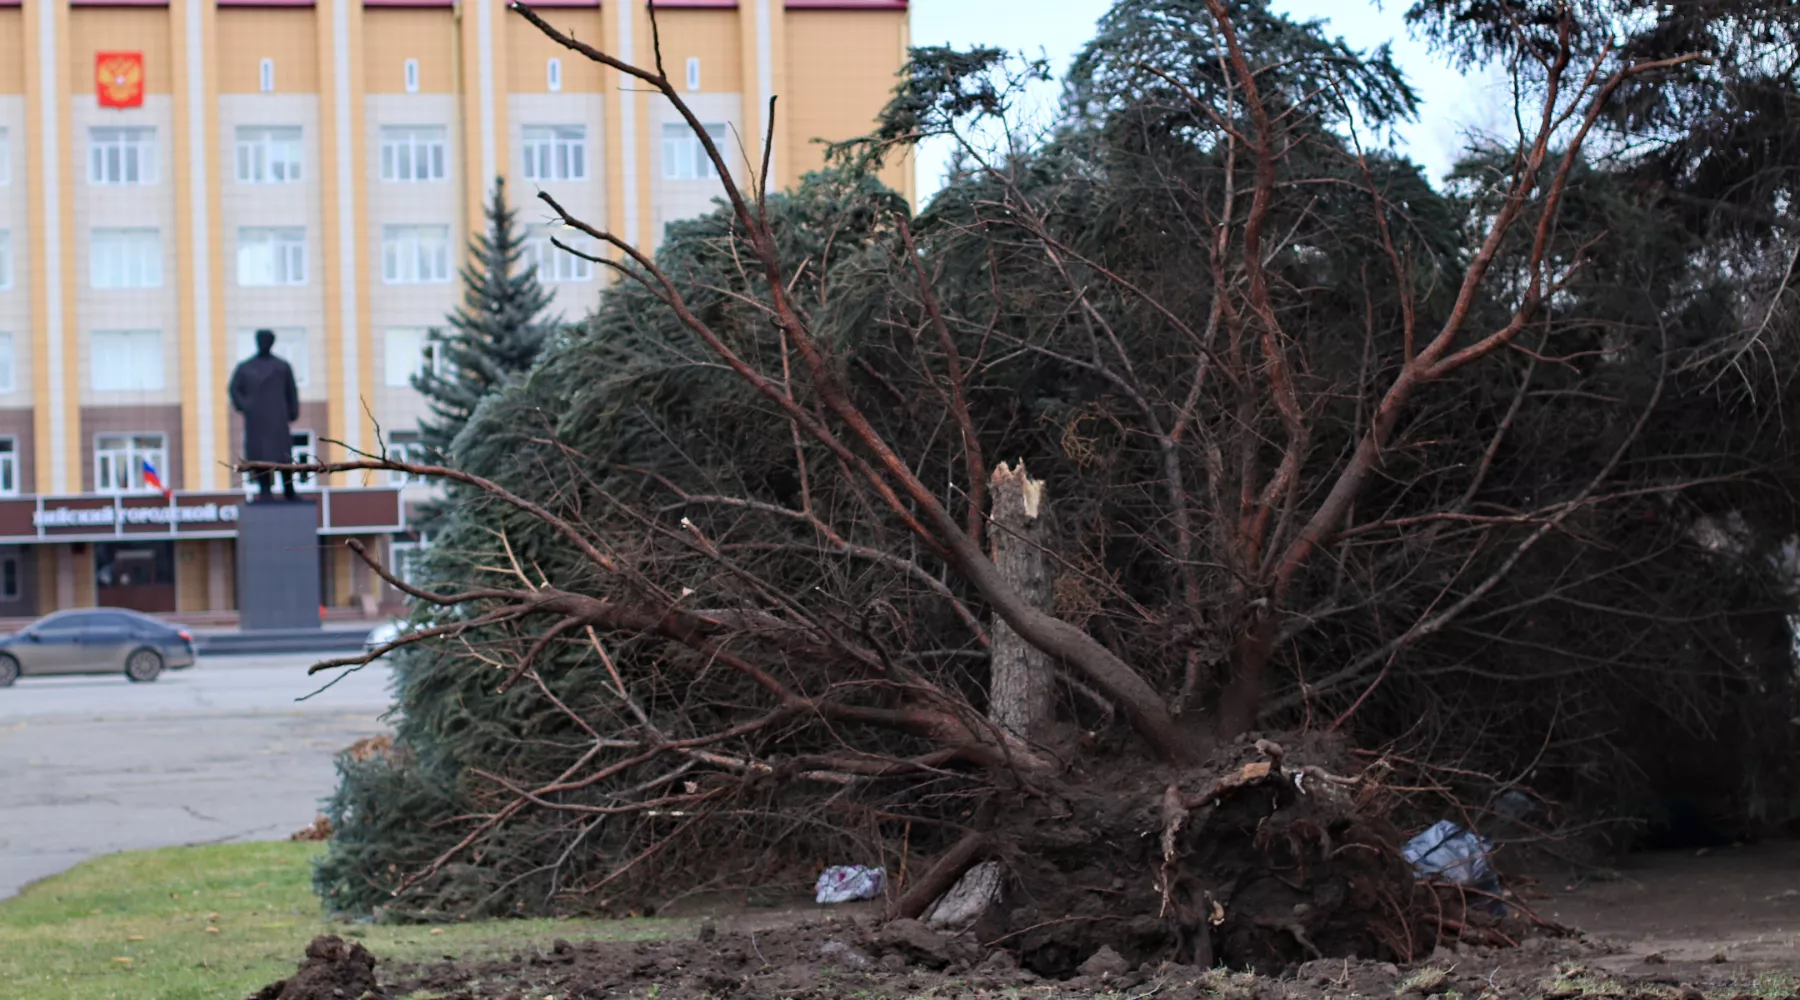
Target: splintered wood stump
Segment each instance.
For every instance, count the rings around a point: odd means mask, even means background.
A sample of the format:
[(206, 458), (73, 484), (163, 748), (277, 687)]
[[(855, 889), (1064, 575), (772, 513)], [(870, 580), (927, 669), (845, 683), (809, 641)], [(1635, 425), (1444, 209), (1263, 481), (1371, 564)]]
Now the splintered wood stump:
[[(1032, 605), (1044, 611), (1052, 610), (1052, 578), (1042, 542), (1045, 495), (1044, 484), (1028, 477), (1022, 461), (1015, 468), (1001, 462), (991, 475), (991, 525), (989, 533), (993, 561), (1003, 577)], [(1051, 660), (1045, 653), (1025, 641), (1005, 622), (997, 619), (992, 631), (989, 715), (999, 726), (1024, 739), (1039, 739), (1053, 720), (1053, 677)]]

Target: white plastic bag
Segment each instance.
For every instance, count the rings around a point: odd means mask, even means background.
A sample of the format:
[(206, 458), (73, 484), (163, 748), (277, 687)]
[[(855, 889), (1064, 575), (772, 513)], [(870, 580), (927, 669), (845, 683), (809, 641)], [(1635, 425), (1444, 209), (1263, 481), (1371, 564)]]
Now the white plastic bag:
[(885, 885), (885, 873), (883, 869), (859, 865), (828, 867), (818, 878), (815, 888), (816, 903), (829, 904), (876, 898), (882, 895)]
[(1498, 892), (1499, 881), (1488, 860), (1494, 849), (1490, 842), (1449, 820), (1441, 820), (1406, 843), (1403, 848), (1403, 855), (1422, 879), (1438, 878), (1487, 892)]

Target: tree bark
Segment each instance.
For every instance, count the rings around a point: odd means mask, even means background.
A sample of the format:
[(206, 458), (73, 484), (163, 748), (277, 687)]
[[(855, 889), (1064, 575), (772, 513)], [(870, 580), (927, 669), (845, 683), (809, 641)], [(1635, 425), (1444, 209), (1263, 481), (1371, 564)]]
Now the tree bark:
[[(989, 533), (993, 561), (1003, 579), (1033, 608), (1047, 613), (1052, 610), (1052, 579), (1043, 544), (1044, 484), (1029, 477), (1022, 462), (1014, 469), (1002, 461), (991, 475), (992, 523)], [(1005, 620), (997, 620), (992, 631), (989, 715), (997, 725), (1025, 740), (1041, 740), (1054, 719), (1053, 666), (1049, 655), (1020, 636)]]
[(932, 904), (953, 887), (967, 869), (988, 854), (995, 844), (987, 833), (970, 831), (953, 845), (913, 884), (906, 889), (894, 905), (894, 913), (901, 918), (915, 919), (923, 915)]

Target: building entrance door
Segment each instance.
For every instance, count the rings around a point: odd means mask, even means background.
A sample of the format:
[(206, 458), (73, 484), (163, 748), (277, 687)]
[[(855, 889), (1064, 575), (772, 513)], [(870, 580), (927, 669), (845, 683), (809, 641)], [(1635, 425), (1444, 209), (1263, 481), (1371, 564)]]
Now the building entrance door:
[(168, 540), (124, 543), (100, 543), (95, 546), (96, 596), (98, 605), (125, 608), (145, 612), (171, 612), (176, 610), (173, 543)]

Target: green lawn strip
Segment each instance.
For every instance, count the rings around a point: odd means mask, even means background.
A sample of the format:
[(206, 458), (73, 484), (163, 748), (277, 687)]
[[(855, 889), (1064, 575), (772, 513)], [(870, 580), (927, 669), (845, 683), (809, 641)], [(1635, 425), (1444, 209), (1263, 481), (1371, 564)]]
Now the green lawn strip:
[(681, 932), (680, 922), (649, 920), (595, 921), (483, 921), (439, 926), (357, 925), (325, 921), (309, 886), (312, 861), (320, 845), (277, 842), (173, 848), (113, 855), (93, 860), (26, 888), (18, 897), (0, 903), (0, 1000), (203, 1000), (235, 998), (293, 971), (309, 939), (324, 932), (358, 939), (381, 960), (402, 962), (503, 954), (562, 938), (615, 940), (662, 937)]

